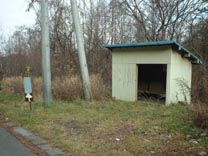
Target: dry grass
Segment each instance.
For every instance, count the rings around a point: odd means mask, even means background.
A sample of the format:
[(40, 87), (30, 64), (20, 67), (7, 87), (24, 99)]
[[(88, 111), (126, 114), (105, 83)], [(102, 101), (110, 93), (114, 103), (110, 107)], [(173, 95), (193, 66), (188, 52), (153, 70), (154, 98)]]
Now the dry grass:
[[(1, 92), (7, 94), (24, 95), (23, 81), (23, 77), (19, 77), (21, 76), (17, 77), (8, 77), (3, 79), (2, 82), (2, 88)], [(40, 101), (41, 99), (41, 90), (42, 82), (41, 78), (37, 77), (39, 78), (36, 78), (32, 79), (32, 84), (33, 94), (35, 98), (36, 101)]]
[[(82, 82), (80, 77), (76, 75), (71, 75), (73, 76), (69, 76), (55, 77), (52, 82), (52, 88), (53, 98), (55, 99), (68, 101), (71, 100), (82, 99), (84, 94), (83, 91), (82, 86)], [(98, 100), (109, 99), (111, 94), (104, 84), (103, 80), (99, 74), (95, 75), (91, 75), (90, 79), (91, 81), (91, 86), (93, 98), (94, 99)], [(8, 78), (4, 78), (2, 82), (2, 88), (1, 92), (3, 93), (10, 94), (23, 95), (23, 78), (21, 77), (12, 77)], [(207, 103), (202, 103), (198, 102), (191, 105), (191, 109), (194, 111), (195, 115), (193, 119), (194, 122), (197, 126), (202, 127), (208, 127), (208, 107)], [(42, 81), (40, 77), (35, 77), (37, 78), (32, 78), (33, 86), (33, 90), (34, 100), (40, 102), (42, 98)]]
[(91, 75), (90, 79), (92, 92), (93, 99), (98, 100), (102, 100), (107, 98), (108, 100), (111, 96), (111, 94), (110, 90), (112, 89), (107, 88), (102, 79), (100, 75), (98, 74), (94, 75)]
[(42, 99), (42, 81), (41, 77), (35, 77), (37, 78), (33, 78), (32, 80), (32, 84), (34, 99), (36, 101), (41, 101)]
[(23, 95), (23, 78), (21, 77), (7, 77), (9, 78), (4, 78), (2, 81), (2, 92), (8, 94), (12, 94)]
[(83, 98), (83, 94), (81, 80), (78, 76), (65, 76), (61, 77), (55, 77), (52, 83), (53, 89), (53, 96), (55, 99), (68, 100), (80, 99)]
[[(81, 78), (77, 75), (71, 75), (73, 76), (69, 76), (55, 77), (52, 82), (52, 89), (53, 97), (54, 99), (65, 100), (72, 100), (81, 99), (85, 96), (84, 95), (82, 87), (82, 83)], [(95, 75), (90, 76), (93, 99), (99, 100), (109, 98), (110, 96), (110, 92), (106, 87), (104, 84), (102, 79), (99, 74)], [(2, 93), (10, 94), (23, 95), (23, 78), (21, 77), (12, 77), (8, 78), (4, 78), (2, 82)], [(42, 79), (39, 77), (34, 77), (36, 78), (32, 78), (32, 83), (33, 93), (35, 101), (41, 101), (42, 91)]]
[(195, 103), (191, 105), (191, 110), (194, 112), (195, 116), (193, 120), (196, 126), (197, 125), (199, 127), (204, 128), (208, 127), (208, 103), (204, 103), (198, 102), (199, 103)]
[[(85, 101), (77, 100), (73, 102), (54, 102), (51, 107), (44, 107), (38, 103), (33, 103), (33, 110), (30, 114), (27, 103), (24, 105), (18, 97), (1, 95), (0, 98), (0, 112), (19, 125), (33, 132), (50, 141), (50, 143), (60, 147), (69, 152), (71, 156), (156, 156), (184, 156), (191, 155), (196, 156), (203, 151), (208, 153), (207, 144), (208, 146), (208, 134), (201, 136), (202, 131), (193, 125), (191, 121), (191, 113), (187, 105), (173, 105), (169, 106), (144, 104), (133, 102), (111, 101)], [(199, 144), (189, 143), (192, 139), (196, 140)], [(16, 105), (14, 108), (14, 102)]]

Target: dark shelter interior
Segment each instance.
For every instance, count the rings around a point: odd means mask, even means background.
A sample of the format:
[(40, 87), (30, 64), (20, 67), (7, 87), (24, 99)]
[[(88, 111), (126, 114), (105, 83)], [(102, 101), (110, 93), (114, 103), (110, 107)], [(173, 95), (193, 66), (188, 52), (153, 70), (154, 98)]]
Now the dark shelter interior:
[(156, 102), (163, 103), (165, 102), (166, 86), (167, 64), (139, 64), (138, 67), (138, 100), (150, 102)]

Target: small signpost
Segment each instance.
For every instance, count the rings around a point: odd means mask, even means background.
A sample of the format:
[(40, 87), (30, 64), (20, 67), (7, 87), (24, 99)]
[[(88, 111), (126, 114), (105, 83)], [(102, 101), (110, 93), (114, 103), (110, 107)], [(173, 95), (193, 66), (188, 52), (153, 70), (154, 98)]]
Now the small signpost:
[(31, 112), (32, 110), (32, 105), (33, 97), (32, 90), (32, 86), (30, 74), (30, 72), (31, 68), (28, 64), (25, 69), (24, 78), (24, 83), (23, 81), (24, 85), (25, 100), (27, 102), (29, 102), (30, 110)]

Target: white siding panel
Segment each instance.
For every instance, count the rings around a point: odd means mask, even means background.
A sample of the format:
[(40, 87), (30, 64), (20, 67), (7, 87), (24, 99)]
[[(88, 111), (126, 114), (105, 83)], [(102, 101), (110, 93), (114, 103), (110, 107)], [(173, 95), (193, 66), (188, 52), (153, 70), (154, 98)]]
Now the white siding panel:
[(112, 69), (112, 96), (116, 98), (117, 99), (129, 101), (136, 101), (137, 99), (137, 73), (137, 68), (136, 64), (113, 64)]
[(191, 89), (191, 82), (192, 70), (192, 66), (191, 62), (184, 58), (176, 52), (173, 51), (171, 57), (172, 62), (171, 63), (170, 68), (171, 75), (169, 80), (170, 82), (170, 103), (176, 103), (179, 101), (181, 101), (189, 103), (191, 102), (190, 94), (190, 90), (188, 90), (188, 88)]
[(171, 83), (170, 79), (172, 75), (170, 74), (172, 74), (171, 70), (172, 72), (171, 67), (171, 63), (167, 64), (167, 70), (166, 85), (166, 102), (164, 103), (169, 104), (171, 103)]
[(137, 48), (133, 48), (117, 49), (113, 51), (113, 63), (121, 64), (126, 63), (145, 64), (165, 64), (170, 63), (170, 55), (172, 50), (171, 47), (170, 47), (164, 46), (166, 47), (161, 47)]

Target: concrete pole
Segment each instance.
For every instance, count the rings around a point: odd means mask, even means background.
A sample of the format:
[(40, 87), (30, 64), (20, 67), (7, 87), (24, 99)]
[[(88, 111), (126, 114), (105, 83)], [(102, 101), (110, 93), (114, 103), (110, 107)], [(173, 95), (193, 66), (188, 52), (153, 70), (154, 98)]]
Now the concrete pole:
[(83, 31), (81, 27), (80, 20), (79, 18), (77, 5), (76, 0), (71, 0), (72, 13), (74, 25), (75, 26), (76, 38), (78, 50), (79, 62), (80, 62), (81, 74), (83, 83), (85, 99), (89, 100), (90, 98), (91, 100), (91, 90), (89, 76), (88, 69), (87, 65), (85, 52), (84, 47)]
[(44, 104), (49, 105), (50, 105), (52, 101), (51, 90), (51, 71), (50, 54), (50, 49), (49, 32), (49, 25), (48, 8), (48, 0), (41, 0), (41, 42), (42, 60), (42, 75), (43, 83), (42, 87), (43, 91), (43, 100)]

